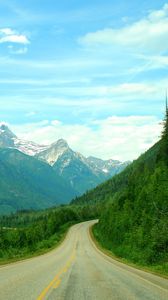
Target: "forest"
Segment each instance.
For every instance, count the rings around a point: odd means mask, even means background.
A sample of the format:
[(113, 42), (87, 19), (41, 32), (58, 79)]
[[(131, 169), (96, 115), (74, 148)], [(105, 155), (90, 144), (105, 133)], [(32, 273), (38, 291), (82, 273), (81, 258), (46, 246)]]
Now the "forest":
[(103, 247), (111, 251), (115, 256), (123, 258), (130, 262), (145, 266), (152, 266), (153, 270), (157, 270), (164, 274), (168, 274), (168, 110), (166, 107), (166, 114), (163, 126), (163, 130), (161, 140), (124, 170), (123, 172), (79, 198), (73, 201), (74, 204), (81, 204), (91, 203), (95, 205), (102, 202), (102, 206), (99, 222), (93, 229), (95, 237)]
[(97, 212), (92, 210), (89, 206), (78, 207), (64, 206), (59, 207), (41, 211), (21, 211), (10, 215), (0, 216), (0, 263), (3, 263), (11, 261), (15, 261), (24, 258), (44, 253), (50, 249), (58, 245), (58, 244), (64, 237), (71, 225), (84, 221), (88, 220), (93, 219), (97, 216)]

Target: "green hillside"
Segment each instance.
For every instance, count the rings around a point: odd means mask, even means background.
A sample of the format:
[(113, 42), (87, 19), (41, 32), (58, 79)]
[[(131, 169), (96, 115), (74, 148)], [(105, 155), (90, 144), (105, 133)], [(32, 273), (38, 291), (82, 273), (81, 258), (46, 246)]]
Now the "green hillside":
[(128, 184), (123, 188), (112, 195), (110, 200), (106, 205), (102, 212), (99, 225), (97, 226), (96, 231), (98, 237), (105, 247), (111, 250), (116, 254), (120, 256), (125, 257), (135, 262), (146, 264), (161, 263), (166, 261), (168, 250), (168, 196), (168, 169), (164, 162), (158, 162), (156, 157), (150, 156), (146, 159), (137, 161), (128, 177)]
[(107, 200), (113, 199), (114, 195), (118, 194), (116, 193), (121, 193), (128, 185), (130, 178), (131, 175), (140, 165), (142, 169), (143, 168), (142, 166), (147, 162), (149, 167), (149, 165), (154, 166), (155, 163), (159, 153), (160, 145), (161, 144), (157, 143), (144, 154), (139, 157), (139, 159), (135, 160), (133, 163), (126, 167), (126, 169), (119, 174), (115, 176), (107, 181), (101, 184), (95, 188), (87, 192), (80, 197), (77, 197), (70, 202), (73, 204), (77, 204), (82, 205), (89, 204), (94, 205), (98, 203), (107, 202)]
[(98, 203), (102, 203), (99, 223), (95, 226), (94, 231), (95, 236), (104, 247), (110, 250), (116, 255), (137, 263), (145, 265), (162, 265), (165, 269), (168, 256), (168, 114), (166, 115), (162, 139), (138, 159), (129, 166), (120, 174), (79, 198), (76, 198), (72, 204), (84, 204), (89, 203), (95, 205)]
[(1, 214), (4, 213), (15, 212), (13, 211), (24, 209), (41, 209), (49, 207), (55, 205), (65, 203), (71, 199), (74, 195), (72, 188), (60, 178), (50, 166), (45, 163), (38, 160), (32, 157), (26, 155), (14, 149), (0, 149), (0, 210)]

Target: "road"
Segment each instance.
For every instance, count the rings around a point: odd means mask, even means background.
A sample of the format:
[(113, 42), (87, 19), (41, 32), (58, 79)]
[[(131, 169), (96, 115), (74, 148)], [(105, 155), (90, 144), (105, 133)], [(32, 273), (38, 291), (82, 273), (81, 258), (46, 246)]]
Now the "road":
[(0, 267), (0, 300), (41, 300), (45, 299), (54, 300), (132, 300), (168, 300), (168, 280), (159, 277), (133, 268), (116, 261), (102, 253), (96, 247), (92, 241), (89, 234), (89, 226), (95, 222), (93, 220), (75, 225), (70, 230), (66, 238), (60, 247), (44, 255), (40, 256), (20, 262)]

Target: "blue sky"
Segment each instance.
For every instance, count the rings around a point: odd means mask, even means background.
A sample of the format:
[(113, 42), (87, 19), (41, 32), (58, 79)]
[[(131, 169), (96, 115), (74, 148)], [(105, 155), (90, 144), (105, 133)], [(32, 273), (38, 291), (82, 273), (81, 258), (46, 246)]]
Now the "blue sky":
[(85, 155), (94, 155), (104, 158), (133, 159), (150, 147), (159, 138), (161, 129), (159, 122), (163, 118), (165, 91), (168, 86), (168, 3), (164, 1), (120, 1), (94, 1), (70, 1), (50, 1), (22, 1), (0, 1), (0, 120), (7, 123), (19, 136), (41, 143), (50, 143), (62, 137), (68, 140), (71, 147)]

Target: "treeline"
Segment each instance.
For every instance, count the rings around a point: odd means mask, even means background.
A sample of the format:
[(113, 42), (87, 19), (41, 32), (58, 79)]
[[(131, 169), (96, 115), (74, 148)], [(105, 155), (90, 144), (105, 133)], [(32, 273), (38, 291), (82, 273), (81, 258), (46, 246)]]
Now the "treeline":
[(95, 228), (95, 234), (103, 245), (117, 255), (127, 259), (145, 265), (164, 264), (165, 269), (168, 256), (168, 168), (163, 163), (159, 163), (153, 169), (152, 164), (148, 169), (148, 163), (146, 162), (135, 169), (129, 177), (129, 182), (127, 187), (120, 192), (115, 194), (111, 200), (106, 205), (102, 212), (99, 224)]
[(97, 216), (97, 212), (93, 210), (86, 206), (82, 207), (75, 207), (66, 206), (44, 211), (34, 212), (33, 211), (27, 212), (21, 212), (14, 214), (10, 216), (5, 216), (0, 218), (0, 259), (3, 263), (4, 260), (15, 259), (23, 257), (36, 253), (40, 253), (49, 248), (57, 244), (70, 226), (71, 225), (76, 223), (94, 218)]

